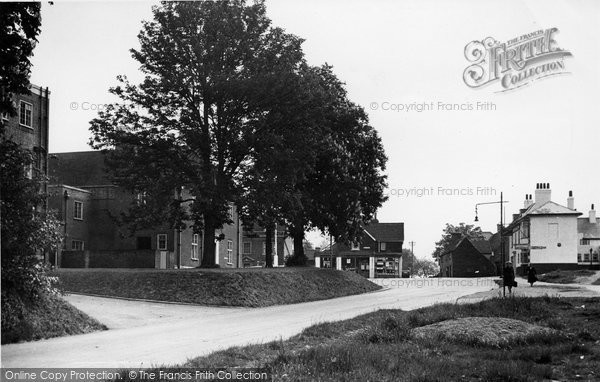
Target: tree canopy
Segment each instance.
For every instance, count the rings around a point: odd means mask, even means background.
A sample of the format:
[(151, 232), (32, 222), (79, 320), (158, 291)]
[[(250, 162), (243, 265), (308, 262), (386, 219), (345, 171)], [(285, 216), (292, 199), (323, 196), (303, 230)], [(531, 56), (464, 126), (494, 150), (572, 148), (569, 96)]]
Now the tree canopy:
[(1, 2), (0, 7), (0, 113), (8, 113), (13, 116), (17, 111), (12, 103), (12, 94), (27, 94), (29, 90), (29, 79), (31, 68), (30, 58), (37, 42), (37, 37), (40, 32), (41, 20), (40, 11), (41, 7), (39, 2)]
[(436, 248), (431, 256), (435, 259), (438, 260), (441, 255), (447, 251), (452, 243), (452, 239), (453, 233), (459, 233), (463, 237), (468, 237), (473, 238), (482, 236), (481, 228), (473, 225), (466, 224), (461, 222), (459, 225), (454, 225), (447, 223), (443, 231), (441, 240), (436, 243)]
[[(213, 2), (166, 2), (153, 8), (154, 19), (145, 23), (139, 35), (140, 49), (131, 51), (146, 77), (140, 85), (131, 84), (124, 76), (117, 79), (122, 83), (110, 90), (124, 102), (110, 106), (91, 122), (92, 147), (110, 151), (108, 164), (116, 182), (135, 193), (145, 193), (146, 206), (132, 206), (129, 216), (130, 223), (149, 225), (164, 222), (175, 226), (190, 218), (195, 228), (211, 232), (232, 220), (228, 213), (228, 205), (235, 201), (245, 219), (271, 228), (276, 223), (287, 225), (295, 241), (294, 250), (301, 256), (304, 231), (312, 227), (330, 232), (343, 240), (354, 237), (361, 222), (367, 222), (384, 200), (385, 177), (381, 173), (385, 168), (386, 159), (379, 136), (369, 124), (363, 108), (349, 101), (342, 82), (337, 79), (330, 66), (312, 67), (305, 62), (301, 46), (303, 40), (271, 25), (263, 0), (248, 5), (242, 0)], [(214, 235), (204, 235), (203, 267), (214, 265)], [(180, 203), (173, 191), (182, 189), (187, 196)]]

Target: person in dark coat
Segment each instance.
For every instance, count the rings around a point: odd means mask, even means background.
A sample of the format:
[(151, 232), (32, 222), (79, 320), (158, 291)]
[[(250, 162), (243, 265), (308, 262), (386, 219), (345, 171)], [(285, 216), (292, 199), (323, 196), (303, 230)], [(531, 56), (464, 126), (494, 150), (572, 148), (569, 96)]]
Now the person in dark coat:
[(530, 263), (528, 266), (527, 271), (527, 275), (528, 283), (530, 283), (531, 287), (532, 287), (535, 282), (538, 281), (537, 276), (537, 272), (534, 266)]
[(515, 282), (515, 276), (514, 269), (511, 262), (506, 262), (506, 264), (503, 270), (503, 280), (504, 286), (508, 287), (509, 293), (512, 293), (512, 287), (514, 286)]

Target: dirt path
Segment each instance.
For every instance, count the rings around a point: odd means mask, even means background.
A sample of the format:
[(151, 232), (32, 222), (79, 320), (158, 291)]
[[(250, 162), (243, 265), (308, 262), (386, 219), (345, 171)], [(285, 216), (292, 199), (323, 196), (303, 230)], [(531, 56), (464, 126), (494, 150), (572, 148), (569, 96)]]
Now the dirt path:
[(66, 297), (72, 304), (112, 328), (106, 331), (19, 344), (2, 345), (2, 367), (146, 367), (157, 365), (181, 363), (190, 358), (233, 346), (264, 342), (291, 337), (307, 327), (319, 322), (342, 320), (383, 308), (398, 308), (408, 310), (426, 306), (439, 302), (455, 302), (459, 297), (498, 288), (491, 279), (387, 279), (377, 281), (387, 289), (372, 293), (314, 302), (264, 308), (219, 308), (185, 305), (153, 303), (74, 295)]
[[(548, 296), (571, 297), (596, 297), (600, 298), (600, 285), (564, 284), (556, 284), (540, 282), (536, 282), (533, 287), (528, 284), (526, 279), (517, 277), (518, 287), (513, 288), (513, 295), (521, 297), (537, 297)], [(487, 298), (498, 297), (502, 297), (502, 287), (494, 290), (479, 292), (474, 294), (461, 297), (458, 302), (465, 303), (470, 303), (482, 300)], [(509, 297), (508, 288), (505, 294)]]

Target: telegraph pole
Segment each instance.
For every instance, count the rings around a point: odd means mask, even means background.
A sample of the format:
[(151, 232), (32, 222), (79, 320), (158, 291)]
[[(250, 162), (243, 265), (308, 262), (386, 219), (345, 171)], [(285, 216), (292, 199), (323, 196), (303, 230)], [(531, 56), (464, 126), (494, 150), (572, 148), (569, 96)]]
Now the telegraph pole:
[(412, 276), (412, 275), (414, 264), (414, 246), (416, 243), (414, 241), (410, 241), (409, 243), (411, 246), (411, 265), (410, 269), (411, 273), (411, 278)]

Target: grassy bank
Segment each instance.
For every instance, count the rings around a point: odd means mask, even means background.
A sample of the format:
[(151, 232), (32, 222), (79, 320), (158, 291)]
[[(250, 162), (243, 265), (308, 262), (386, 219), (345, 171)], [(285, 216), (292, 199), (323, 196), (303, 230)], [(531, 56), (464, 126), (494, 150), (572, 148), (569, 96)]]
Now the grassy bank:
[(2, 315), (2, 333), (1, 340), (2, 344), (37, 340), (68, 335), (81, 334), (101, 330), (106, 330), (106, 327), (77, 309), (59, 297), (51, 295), (42, 297), (35, 302), (3, 304), (3, 308), (12, 312)]
[(341, 322), (320, 324), (309, 328), (290, 340), (230, 349), (192, 360), (176, 368), (250, 368), (263, 368), (273, 375), (273, 380), (298, 381), (381, 381), (484, 380), (488, 381), (565, 380), (597, 380), (600, 367), (600, 301), (596, 299), (564, 299), (543, 297), (539, 298), (514, 298), (486, 300), (475, 304), (444, 304), (408, 312), (396, 310), (384, 310)]
[(312, 301), (351, 295), (374, 291), (381, 288), (355, 273), (313, 268), (276, 268), (274, 269), (209, 269), (165, 270), (85, 269), (64, 269), (53, 273), (59, 277), (61, 289), (69, 292), (93, 294), (99, 295), (208, 305), (256, 307)]
[(578, 278), (587, 277), (595, 275), (595, 271), (585, 270), (574, 270), (572, 271), (558, 270), (546, 273), (538, 276), (539, 281), (551, 283), (555, 283), (566, 284), (576, 283)]

